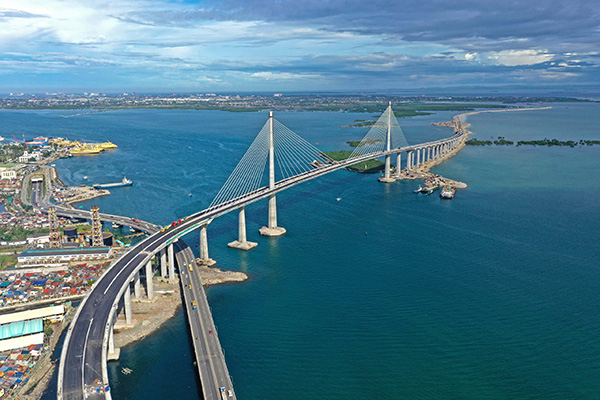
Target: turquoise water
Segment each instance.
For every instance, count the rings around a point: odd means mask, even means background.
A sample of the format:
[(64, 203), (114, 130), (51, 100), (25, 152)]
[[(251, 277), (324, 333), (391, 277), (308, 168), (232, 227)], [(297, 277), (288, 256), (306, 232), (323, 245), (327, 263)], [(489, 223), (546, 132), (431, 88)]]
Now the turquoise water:
[[(600, 323), (598, 230), (600, 146), (580, 148), (468, 147), (434, 171), (470, 184), (451, 201), (412, 194), (417, 182), (378, 183), (375, 176), (340, 171), (278, 194), (279, 223), (289, 231), (284, 237), (265, 239), (256, 232), (266, 219), (266, 204), (258, 203), (247, 208), (248, 236), (260, 245), (248, 253), (225, 247), (236, 235), (236, 213), (219, 218), (208, 227), (210, 252), (222, 268), (243, 270), (251, 276), (246, 283), (210, 287), (207, 294), (239, 399), (363, 399), (367, 398), (442, 399), (596, 399), (600, 391)], [(126, 175), (136, 183), (93, 202), (108, 212), (121, 212), (162, 224), (207, 206), (264, 122), (267, 114), (142, 110), (110, 112), (62, 119), (57, 112), (0, 112), (0, 135), (24, 131), (32, 136), (43, 133), (90, 140), (113, 140), (121, 147), (108, 154), (57, 161), (57, 168), (67, 184), (81, 184), (86, 174), (91, 182), (114, 181)], [(115, 399), (198, 398), (199, 392), (184, 315), (180, 312), (164, 329), (123, 350), (121, 362), (109, 364)], [(600, 107), (595, 104), (558, 104), (550, 110), (515, 113), (480, 114), (468, 118), (479, 139), (501, 136), (514, 140), (523, 138), (600, 139)], [(340, 128), (363, 114), (278, 112), (276, 118), (324, 150), (344, 148), (346, 140), (359, 138), (367, 130)], [(446, 136), (449, 130), (429, 126), (430, 121), (450, 119), (452, 112), (400, 121), (410, 143)], [(130, 376), (119, 374), (121, 365), (135, 369)], [(197, 234), (185, 239), (195, 248)]]

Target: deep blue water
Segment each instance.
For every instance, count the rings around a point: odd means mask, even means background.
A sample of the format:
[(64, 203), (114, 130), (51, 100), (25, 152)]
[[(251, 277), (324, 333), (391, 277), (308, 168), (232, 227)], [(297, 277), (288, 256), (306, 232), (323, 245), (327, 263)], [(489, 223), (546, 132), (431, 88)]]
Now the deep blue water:
[[(289, 232), (281, 238), (261, 238), (257, 231), (266, 221), (266, 201), (247, 207), (248, 236), (260, 246), (247, 253), (225, 247), (237, 235), (236, 213), (219, 218), (209, 226), (210, 253), (221, 268), (242, 270), (251, 276), (246, 283), (210, 287), (207, 293), (239, 399), (363, 399), (367, 398), (442, 399), (597, 399), (600, 392), (599, 205), (600, 146), (580, 148), (468, 147), (433, 171), (470, 184), (451, 201), (412, 193), (418, 182), (378, 183), (375, 176), (340, 171), (278, 194), (279, 224)], [(65, 183), (112, 181), (126, 175), (136, 183), (130, 188), (114, 189), (111, 196), (92, 201), (104, 211), (130, 215), (163, 224), (207, 206), (266, 120), (266, 113), (137, 110), (101, 113), (69, 118), (58, 118), (66, 112), (0, 112), (0, 135), (8, 137), (13, 133), (60, 135), (73, 139), (113, 140), (120, 148), (96, 157), (77, 157), (55, 163)], [(199, 393), (184, 315), (180, 312), (164, 329), (123, 350), (120, 363), (110, 363), (113, 397), (119, 399), (197, 398)], [(509, 140), (550, 138), (600, 139), (600, 107), (596, 104), (557, 104), (551, 110), (477, 115), (468, 119), (480, 140), (504, 135)], [(367, 130), (339, 127), (365, 116), (358, 113), (276, 113), (277, 119), (324, 150), (345, 149), (345, 141), (360, 138)], [(430, 126), (430, 121), (449, 120), (453, 112), (400, 120), (410, 144), (445, 136), (450, 130)], [(117, 372), (125, 365), (136, 371), (127, 377)], [(198, 239), (194, 234), (185, 239), (194, 247)]]

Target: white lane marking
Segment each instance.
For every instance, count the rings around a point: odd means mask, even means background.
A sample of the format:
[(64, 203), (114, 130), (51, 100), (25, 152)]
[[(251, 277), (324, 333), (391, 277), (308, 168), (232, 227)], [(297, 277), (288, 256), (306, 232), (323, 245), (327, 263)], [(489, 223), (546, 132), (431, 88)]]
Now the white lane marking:
[(138, 255), (140, 255), (142, 251), (144, 251), (157, 242), (161, 240), (164, 240), (166, 235), (166, 234), (160, 236), (156, 238), (150, 243), (149, 243), (141, 249), (138, 253), (139, 254), (134, 255), (130, 261), (126, 263), (124, 267), (119, 271), (107, 286), (107, 287), (103, 293), (105, 296), (108, 291), (114, 282), (119, 276), (127, 267), (128, 265), (136, 259)]
[(90, 320), (87, 331), (82, 354), (82, 365), (81, 369), (82, 381), (82, 391), (84, 395), (84, 398), (88, 398), (85, 394), (85, 383), (84, 378), (85, 358), (86, 350), (90, 331), (93, 321), (93, 316)]

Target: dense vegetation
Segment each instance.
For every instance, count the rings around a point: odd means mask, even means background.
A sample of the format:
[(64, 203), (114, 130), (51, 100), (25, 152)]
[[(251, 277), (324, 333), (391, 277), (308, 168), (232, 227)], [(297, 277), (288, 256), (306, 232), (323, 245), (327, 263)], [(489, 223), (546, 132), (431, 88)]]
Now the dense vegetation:
[(364, 141), (364, 143), (361, 141), (347, 141), (346, 143), (351, 147), (357, 147), (372, 144), (380, 142), (382, 142), (382, 140), (371, 138), (368, 139)]
[[(9, 242), (26, 240), (24, 239), (35, 234), (45, 234), (49, 233), (49, 228), (42, 228), (34, 230), (29, 230), (20, 226), (10, 227), (3, 226), (5, 227), (0, 227), (0, 240)], [(91, 225), (87, 224), (80, 224), (76, 225), (77, 229), (79, 233), (84, 233), (91, 232)], [(62, 232), (65, 228), (60, 226), (59, 230)]]
[(10, 160), (16, 160), (24, 154), (25, 149), (22, 145), (16, 144), (8, 144), (3, 146), (0, 152), (0, 163), (5, 163)]
[[(507, 108), (508, 106), (500, 104), (471, 104), (449, 103), (398, 103), (393, 105), (394, 111), (394, 115), (398, 118), (403, 118), (416, 116), (429, 115), (439, 111), (456, 111), (460, 112), (469, 111), (474, 111), (475, 109), (498, 108)], [(339, 108), (341, 110), (352, 112), (363, 112), (382, 113), (385, 109), (384, 105), (373, 104), (373, 105), (350, 108), (349, 109)], [(343, 127), (372, 127), (376, 122), (362, 119), (356, 119), (353, 124), (347, 125), (343, 125)], [(315, 106), (314, 111), (318, 110)], [(378, 119), (378, 116), (373, 117)]]

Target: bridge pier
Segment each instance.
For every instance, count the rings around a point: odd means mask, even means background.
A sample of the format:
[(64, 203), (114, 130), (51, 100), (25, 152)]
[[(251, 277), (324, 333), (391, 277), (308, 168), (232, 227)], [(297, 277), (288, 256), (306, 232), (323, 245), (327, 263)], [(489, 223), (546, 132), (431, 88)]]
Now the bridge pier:
[(239, 211), (239, 219), (238, 236), (238, 240), (228, 243), (228, 247), (235, 248), (243, 250), (249, 250), (257, 246), (257, 242), (251, 242), (247, 241), (246, 230), (245, 211), (245, 207), (241, 207)]
[(407, 153), (406, 169), (409, 174), (412, 169), (412, 160), (413, 152), (412, 150)]
[(395, 176), (399, 178), (402, 170), (401, 161), (401, 153), (397, 153), (396, 164), (396, 172)]
[(416, 152), (416, 159), (417, 157), (416, 165), (416, 169), (418, 170), (420, 166), (421, 162), (421, 155), (422, 149), (417, 149)]
[(147, 296), (149, 300), (152, 300), (154, 296), (153, 283), (152, 259), (150, 259), (147, 263), (145, 267), (146, 269), (146, 288)]
[(115, 348), (114, 341), (114, 330), (112, 325), (109, 330), (108, 350), (107, 359), (108, 360), (118, 360), (120, 356), (120, 350), (119, 348)]
[(275, 194), (269, 195), (268, 218), (268, 226), (264, 226), (260, 228), (259, 233), (264, 236), (280, 236), (286, 233), (286, 229), (282, 227), (277, 226), (277, 217), (276, 202), (276, 198)]
[(174, 282), (175, 280), (175, 269), (174, 250), (173, 245), (176, 241), (176, 240), (168, 246), (168, 278), (170, 282)]
[(200, 244), (199, 242), (200, 249), (200, 262), (204, 265), (211, 266), (217, 263), (209, 257), (208, 246), (207, 233), (207, 229), (208, 223), (201, 226), (200, 231)]
[(131, 325), (133, 322), (132, 312), (131, 297), (131, 289), (129, 284), (128, 282), (126, 289), (124, 293), (124, 311), (126, 323), (127, 325)]
[(134, 295), (136, 300), (141, 298), (141, 288), (140, 275), (140, 271), (138, 270), (135, 275), (134, 278)]
[(161, 277), (166, 279), (167, 275), (167, 265), (168, 267), (167, 260), (167, 254), (166, 249), (162, 249), (160, 252), (159, 263), (160, 263)]

